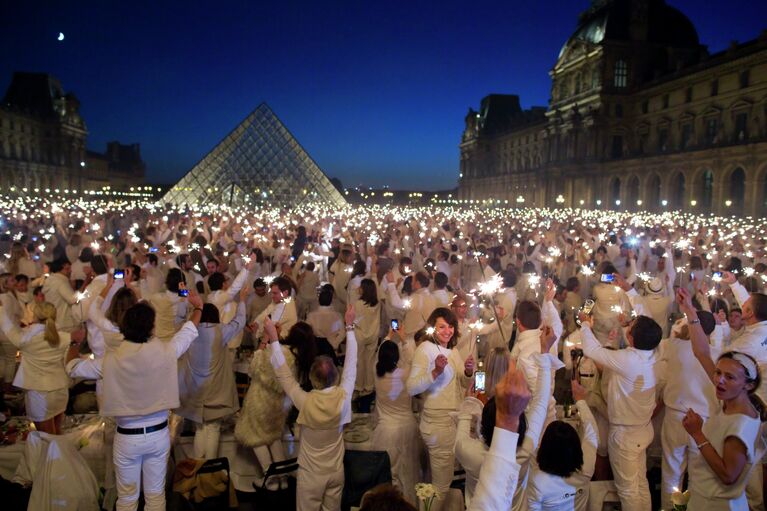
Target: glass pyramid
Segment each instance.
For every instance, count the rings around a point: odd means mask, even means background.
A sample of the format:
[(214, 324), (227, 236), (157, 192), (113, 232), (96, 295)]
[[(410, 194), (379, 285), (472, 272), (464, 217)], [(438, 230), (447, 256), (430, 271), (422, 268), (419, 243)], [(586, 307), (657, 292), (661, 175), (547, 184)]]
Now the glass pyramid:
[(345, 199), (277, 117), (265, 102), (258, 107), (169, 190), (162, 200), (177, 205), (201, 206), (218, 204), (232, 206), (263, 205), (279, 207), (293, 207), (306, 202), (320, 202), (327, 205), (342, 206), (346, 204)]

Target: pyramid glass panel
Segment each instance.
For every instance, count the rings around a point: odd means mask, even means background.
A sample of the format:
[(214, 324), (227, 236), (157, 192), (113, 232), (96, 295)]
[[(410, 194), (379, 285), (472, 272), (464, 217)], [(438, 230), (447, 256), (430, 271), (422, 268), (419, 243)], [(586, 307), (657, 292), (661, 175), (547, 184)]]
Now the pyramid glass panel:
[(342, 207), (347, 202), (328, 178), (266, 104), (262, 103), (239, 125), (197, 164), (163, 197), (163, 201), (179, 205), (199, 206), (213, 204), (236, 206), (247, 204), (265, 204), (293, 207), (309, 200)]

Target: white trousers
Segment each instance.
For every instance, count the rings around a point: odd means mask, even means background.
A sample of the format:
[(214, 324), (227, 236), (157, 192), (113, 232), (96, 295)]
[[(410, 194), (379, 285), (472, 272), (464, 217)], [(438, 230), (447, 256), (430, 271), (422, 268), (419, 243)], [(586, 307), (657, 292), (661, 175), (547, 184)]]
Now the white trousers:
[(297, 474), (297, 511), (339, 511), (341, 507), (342, 492), (344, 485), (344, 475), (343, 470), (332, 473), (315, 474), (299, 467)]
[(621, 511), (651, 511), (651, 500), (648, 481), (646, 475), (646, 450), (653, 439), (653, 430), (652, 423), (642, 426), (623, 426), (611, 424), (608, 436), (608, 451), (616, 488), (621, 501)]
[(358, 344), (358, 352), (355, 390), (363, 394), (371, 393), (375, 387), (375, 367), (376, 359), (377, 339), (374, 338)]
[(194, 451), (195, 458), (202, 459), (213, 459), (218, 457), (218, 453), (220, 433), (220, 421), (211, 421), (200, 424), (195, 422)]
[(432, 482), (441, 497), (434, 501), (433, 510), (438, 511), (441, 507), (448, 492), (453, 479), (455, 462), (454, 448), (456, 436), (456, 425), (446, 410), (435, 411), (423, 410), (419, 427), (422, 439), (428, 451)]
[(113, 456), (118, 496), (116, 507), (117, 511), (135, 511), (138, 506), (138, 498), (143, 485), (145, 504), (145, 511), (164, 511), (166, 506), (165, 497), (165, 485), (168, 459), (170, 451), (170, 441), (169, 428), (164, 429), (146, 434), (128, 435), (116, 433), (114, 439)]
[(685, 413), (666, 407), (661, 432), (661, 441), (663, 454), (662, 465), (661, 502), (661, 509), (674, 509), (670, 497), (675, 490), (681, 491), (683, 484), (683, 479), (688, 463), (690, 437), (682, 425)]

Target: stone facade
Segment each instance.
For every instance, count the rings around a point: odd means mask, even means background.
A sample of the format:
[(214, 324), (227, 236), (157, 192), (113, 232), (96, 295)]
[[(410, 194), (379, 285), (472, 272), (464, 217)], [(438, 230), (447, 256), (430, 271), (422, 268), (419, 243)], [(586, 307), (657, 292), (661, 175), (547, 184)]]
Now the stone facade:
[(551, 73), (552, 87), (549, 107), (522, 111), (515, 96), (491, 95), (484, 99), (479, 112), (469, 110), (461, 145), (461, 173), (457, 199), (464, 201), (489, 201), (530, 206), (559, 206), (646, 210), (680, 209), (687, 211), (761, 216), (767, 203), (767, 31), (756, 39), (711, 55), (699, 44), (696, 30), (684, 15), (661, 0), (599, 0), (582, 15), (577, 31), (565, 44)]
[(13, 189), (21, 193), (25, 188), (28, 192), (96, 190), (106, 186), (122, 188), (143, 183), (145, 166), (141, 158), (138, 144), (127, 146), (114, 142), (109, 143), (105, 155), (86, 150), (87, 127), (79, 112), (81, 104), (74, 94), (64, 92), (59, 81), (50, 75), (38, 73), (15, 73), (0, 107), (0, 190), (7, 191)]

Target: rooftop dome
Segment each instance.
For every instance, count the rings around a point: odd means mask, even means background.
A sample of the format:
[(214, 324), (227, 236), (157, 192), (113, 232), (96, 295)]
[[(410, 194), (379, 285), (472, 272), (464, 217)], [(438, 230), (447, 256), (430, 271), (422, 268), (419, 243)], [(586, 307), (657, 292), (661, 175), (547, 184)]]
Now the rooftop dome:
[(664, 0), (593, 0), (590, 9), (583, 13), (577, 29), (564, 45), (560, 54), (560, 58), (565, 49), (575, 42), (582, 41), (597, 44), (605, 40), (622, 41), (632, 40), (632, 12), (646, 8), (647, 14), (646, 36), (641, 38), (647, 42), (679, 48), (697, 48), (699, 44), (698, 34), (692, 22), (680, 11), (666, 4)]

